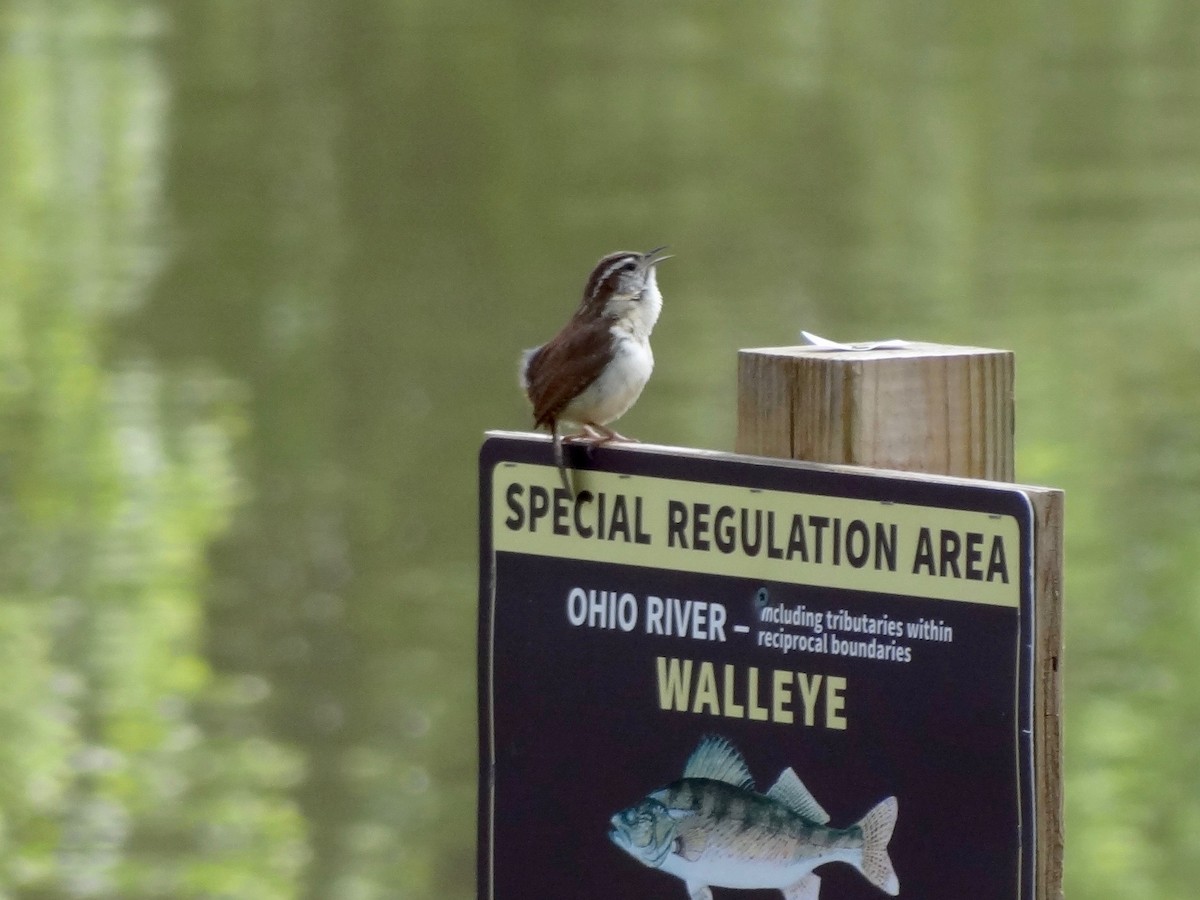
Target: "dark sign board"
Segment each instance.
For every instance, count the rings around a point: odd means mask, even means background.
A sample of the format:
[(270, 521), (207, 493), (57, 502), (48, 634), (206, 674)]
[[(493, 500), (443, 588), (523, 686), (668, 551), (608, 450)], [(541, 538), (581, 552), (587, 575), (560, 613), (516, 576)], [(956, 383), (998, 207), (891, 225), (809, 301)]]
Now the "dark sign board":
[(1034, 897), (1033, 663), (1031, 659), (1033, 518), (1029, 500), (1018, 489), (665, 448), (573, 448), (575, 497), (564, 489), (546, 440), (534, 436), (492, 435), (481, 452), (480, 732), (481, 739), (479, 897), (509, 900), (534, 897), (849, 900), (898, 896), (984, 900)]

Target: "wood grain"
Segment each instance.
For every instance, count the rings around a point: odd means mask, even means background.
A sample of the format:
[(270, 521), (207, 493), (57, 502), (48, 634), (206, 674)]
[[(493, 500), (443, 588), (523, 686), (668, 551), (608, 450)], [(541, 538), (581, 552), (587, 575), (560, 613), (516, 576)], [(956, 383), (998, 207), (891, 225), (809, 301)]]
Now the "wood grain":
[(1014, 413), (1013, 408), (1014, 359), (1009, 351), (915, 343), (902, 350), (827, 352), (804, 346), (743, 350), (739, 353), (738, 430), (738, 452), (810, 461), (1009, 481), (1013, 478)]
[[(1014, 358), (1011, 351), (915, 343), (903, 349), (829, 352), (806, 347), (784, 347), (741, 350), (738, 367), (738, 452), (814, 462), (1006, 482), (1014, 479)], [(1034, 752), (1036, 807), (1036, 900), (1061, 900), (1063, 850), (1062, 717), (1063, 492), (1047, 488), (1017, 486), (1029, 499), (1034, 512)]]

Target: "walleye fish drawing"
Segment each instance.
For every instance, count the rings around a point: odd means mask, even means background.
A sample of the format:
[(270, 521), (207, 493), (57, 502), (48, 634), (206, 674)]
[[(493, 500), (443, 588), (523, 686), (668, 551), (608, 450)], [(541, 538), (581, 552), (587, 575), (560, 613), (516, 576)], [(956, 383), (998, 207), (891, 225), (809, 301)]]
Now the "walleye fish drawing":
[(648, 867), (660, 869), (684, 880), (691, 900), (712, 900), (711, 886), (742, 889), (779, 889), (787, 900), (818, 900), (820, 877), (812, 870), (829, 862), (843, 862), (855, 867), (871, 883), (890, 896), (899, 894), (899, 882), (887, 850), (899, 811), (895, 796), (884, 799), (855, 824), (841, 829), (828, 827), (829, 817), (791, 768), (786, 768), (765, 795), (755, 792), (747, 765), (739, 751), (724, 738), (710, 735), (703, 738), (686, 763), (682, 778), (650, 793), (645, 799), (611, 817), (610, 839), (621, 849)]

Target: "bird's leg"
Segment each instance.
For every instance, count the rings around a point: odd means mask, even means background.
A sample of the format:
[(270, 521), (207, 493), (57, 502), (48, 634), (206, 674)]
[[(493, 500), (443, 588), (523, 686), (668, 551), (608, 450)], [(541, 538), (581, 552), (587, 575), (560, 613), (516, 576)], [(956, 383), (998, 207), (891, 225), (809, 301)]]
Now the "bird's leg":
[[(584, 423), (580, 432), (562, 437), (561, 441), (565, 443), (580, 444), (585, 447), (590, 460), (593, 448), (612, 442), (623, 442), (638, 443), (636, 439), (628, 438), (605, 426), (594, 423)], [(561, 447), (557, 451), (561, 456)]]
[(595, 443), (606, 443), (614, 441), (637, 443), (637, 439), (629, 438), (606, 426), (593, 423), (590, 423), (584, 426), (586, 430), (597, 439)]
[(551, 424), (551, 430), (554, 458), (560, 473), (561, 479), (569, 497), (574, 501), (575, 497), (574, 490), (566, 468), (563, 447), (564, 438), (559, 434), (556, 421)]
[(590, 446), (597, 446), (611, 442), (623, 442), (638, 443), (637, 439), (627, 437), (603, 425), (595, 423), (585, 423), (580, 432), (563, 438), (567, 442), (584, 444)]

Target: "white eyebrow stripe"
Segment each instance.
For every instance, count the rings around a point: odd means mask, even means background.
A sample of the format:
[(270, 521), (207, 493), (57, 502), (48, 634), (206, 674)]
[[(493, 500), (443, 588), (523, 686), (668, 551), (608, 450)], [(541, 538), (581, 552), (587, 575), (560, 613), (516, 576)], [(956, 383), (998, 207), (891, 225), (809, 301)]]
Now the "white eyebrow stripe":
[(631, 261), (636, 261), (638, 257), (632, 254), (620, 257), (615, 260), (597, 277), (589, 295), (589, 299), (594, 299), (600, 287), (614, 271)]

